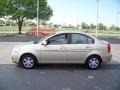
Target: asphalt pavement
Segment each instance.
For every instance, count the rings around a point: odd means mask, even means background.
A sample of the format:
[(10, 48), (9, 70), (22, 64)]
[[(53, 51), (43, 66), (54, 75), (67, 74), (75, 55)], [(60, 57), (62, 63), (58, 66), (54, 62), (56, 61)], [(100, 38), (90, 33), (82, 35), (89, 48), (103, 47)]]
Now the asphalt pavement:
[(120, 90), (120, 54), (119, 56), (120, 50), (120, 40), (114, 39), (108, 39), (106, 40), (112, 43), (112, 51), (113, 57), (111, 62), (109, 63), (102, 64), (100, 68), (98, 70), (94, 70), (92, 71), (87, 69), (84, 65), (74, 64), (69, 64), (71, 65), (65, 64), (41, 64), (35, 69), (30, 70), (24, 69), (21, 67), (13, 63), (11, 59), (11, 55), (10, 54), (13, 47), (17, 45), (22, 45), (22, 44), (27, 42), (28, 41), (38, 40), (42, 38), (41, 37), (21, 36), (3, 36), (5, 37), (0, 37), (0, 90)]
[(45, 36), (38, 36), (24, 35), (9, 35), (5, 36), (0, 36), (0, 42), (26, 42), (33, 41), (37, 41), (44, 37)]

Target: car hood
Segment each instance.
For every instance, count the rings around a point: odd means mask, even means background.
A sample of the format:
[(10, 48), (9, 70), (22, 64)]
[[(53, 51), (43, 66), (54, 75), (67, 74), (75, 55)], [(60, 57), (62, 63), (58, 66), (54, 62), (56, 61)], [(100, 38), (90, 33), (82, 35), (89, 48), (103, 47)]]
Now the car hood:
[(15, 46), (13, 49), (16, 48), (27, 48), (34, 47), (35, 46), (34, 41), (29, 41), (31, 42), (25, 42)]

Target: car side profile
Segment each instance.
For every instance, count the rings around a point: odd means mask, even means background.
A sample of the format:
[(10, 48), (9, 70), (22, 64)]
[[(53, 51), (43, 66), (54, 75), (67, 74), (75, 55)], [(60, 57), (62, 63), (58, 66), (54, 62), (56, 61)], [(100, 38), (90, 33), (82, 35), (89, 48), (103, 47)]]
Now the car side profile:
[(102, 62), (106, 62), (111, 61), (112, 56), (111, 51), (111, 47), (109, 42), (100, 40), (84, 33), (76, 32), (57, 32), (55, 33), (50, 35), (44, 38), (43, 38), (39, 41), (37, 43), (33, 43), (28, 45), (18, 46), (13, 49), (12, 54), (12, 59), (14, 63), (17, 63), (21, 65), (25, 68), (29, 69), (33, 68), (39, 64), (40, 63), (70, 63), (68, 64), (75, 63), (81, 63), (85, 64), (88, 68), (93, 70), (98, 68)]

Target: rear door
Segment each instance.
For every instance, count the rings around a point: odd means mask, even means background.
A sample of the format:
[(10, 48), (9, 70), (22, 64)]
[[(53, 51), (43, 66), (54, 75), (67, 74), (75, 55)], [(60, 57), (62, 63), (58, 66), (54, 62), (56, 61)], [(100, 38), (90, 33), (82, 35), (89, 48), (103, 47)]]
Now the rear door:
[(69, 51), (69, 62), (76, 62), (74, 63), (79, 62), (84, 62), (84, 59), (88, 53), (92, 51), (94, 47), (93, 46), (94, 40), (90, 37), (86, 35), (77, 33), (72, 33), (74, 34), (70, 34), (69, 39), (69, 43), (68, 47)]

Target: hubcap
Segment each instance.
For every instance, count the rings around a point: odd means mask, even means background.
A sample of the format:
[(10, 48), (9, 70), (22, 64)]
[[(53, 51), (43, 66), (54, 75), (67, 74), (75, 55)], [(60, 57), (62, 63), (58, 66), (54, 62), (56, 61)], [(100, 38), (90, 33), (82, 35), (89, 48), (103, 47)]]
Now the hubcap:
[(23, 60), (23, 65), (27, 68), (29, 68), (33, 67), (34, 63), (34, 60), (30, 57), (25, 57)]
[(98, 67), (99, 63), (99, 60), (96, 58), (91, 58), (89, 61), (89, 66), (94, 69)]

